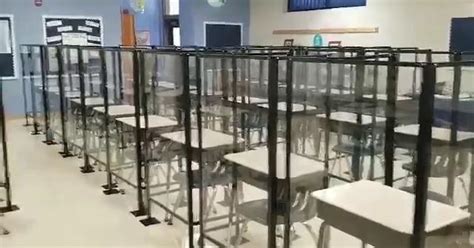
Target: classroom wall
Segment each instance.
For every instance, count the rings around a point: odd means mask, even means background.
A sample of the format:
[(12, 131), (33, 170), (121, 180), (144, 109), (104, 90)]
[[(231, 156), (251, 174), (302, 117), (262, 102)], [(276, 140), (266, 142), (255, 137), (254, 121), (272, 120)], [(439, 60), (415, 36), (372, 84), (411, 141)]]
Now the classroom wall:
[(474, 16), (474, 1), (470, 0), (367, 0), (367, 6), (361, 7), (299, 12), (287, 12), (287, 0), (251, 0), (251, 7), (250, 44), (265, 44), (282, 45), (284, 40), (290, 38), (295, 40), (295, 44), (304, 45), (312, 45), (313, 35), (272, 35), (274, 29), (307, 29), (330, 28), (375, 27), (379, 27), (379, 34), (365, 34), (323, 35), (325, 41), (332, 40), (342, 41), (342, 45), (356, 45), (371, 46), (380, 45), (403, 46), (414, 46), (445, 50), (449, 49), (449, 40), (450, 22), (452, 17), (459, 17)]
[[(20, 44), (44, 44), (43, 38), (42, 15), (66, 15), (89, 16), (100, 16), (103, 18), (104, 38), (104, 45), (109, 46), (115, 46), (120, 44), (121, 32), (121, 24), (120, 13), (121, 1), (113, 0), (44, 0), (43, 7), (36, 7), (33, 0), (0, 0), (0, 13), (14, 15), (15, 33), (17, 53), (16, 65), (21, 66), (18, 49)], [(23, 102), (21, 76), (16, 80), (11, 80), (3, 82), (5, 110), (8, 116), (14, 117), (23, 115)], [(22, 72), (20, 66), (18, 72)]]
[(206, 0), (180, 0), (180, 16), (181, 38), (182, 44), (183, 46), (190, 45), (195, 45), (204, 46), (204, 21), (220, 22), (243, 23), (243, 43), (248, 45), (249, 38), (250, 1), (255, 1), (253, 0), (227, 0), (226, 4), (219, 8), (215, 8), (209, 5)]
[[(371, 34), (323, 34), (324, 44), (331, 40), (342, 41), (343, 46), (382, 46), (430, 48), (436, 50), (449, 50), (449, 43), (451, 18), (474, 16), (474, 1), (470, 0), (367, 0), (367, 6), (363, 7), (345, 8), (298, 12), (287, 12), (287, 0), (251, 0), (250, 17), (250, 45), (282, 45), (285, 39), (294, 39), (295, 45), (313, 45), (313, 35), (273, 35), (272, 32), (277, 29), (304, 29), (337, 28), (379, 27), (379, 33)], [(413, 74), (411, 70), (401, 69), (399, 75), (399, 93), (402, 94), (411, 91)], [(452, 81), (452, 74), (440, 69), (438, 73), (438, 81)], [(467, 85), (474, 76), (473, 71), (464, 70), (463, 79), (463, 85)], [(446, 56), (435, 57), (435, 60), (443, 61), (447, 60)], [(384, 86), (378, 88), (384, 91)]]

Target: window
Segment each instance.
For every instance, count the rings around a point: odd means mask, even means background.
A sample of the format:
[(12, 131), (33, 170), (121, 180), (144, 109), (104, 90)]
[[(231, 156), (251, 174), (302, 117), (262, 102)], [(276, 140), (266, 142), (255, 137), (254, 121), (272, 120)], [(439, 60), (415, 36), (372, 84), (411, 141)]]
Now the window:
[(14, 28), (13, 21), (13, 16), (5, 15), (0, 15), (0, 79), (15, 79), (17, 72), (15, 66), (15, 46), (14, 35), (13, 26)]
[(179, 0), (167, 0), (166, 3), (166, 15), (179, 15)]
[(334, 8), (349, 7), (366, 6), (366, 0), (288, 0), (288, 12), (299, 11), (306, 11), (311, 10), (328, 9)]
[(173, 27), (173, 45), (176, 46), (180, 46), (181, 44), (180, 32), (180, 28), (178, 27)]

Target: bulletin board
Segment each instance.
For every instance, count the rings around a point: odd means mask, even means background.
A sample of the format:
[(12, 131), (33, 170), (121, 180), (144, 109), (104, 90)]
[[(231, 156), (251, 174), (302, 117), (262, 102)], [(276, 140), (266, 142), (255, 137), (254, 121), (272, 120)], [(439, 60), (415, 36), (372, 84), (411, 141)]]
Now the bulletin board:
[(13, 16), (11, 15), (4, 15), (0, 14), (0, 78), (4, 80), (17, 79), (17, 69), (15, 65), (16, 52), (15, 49), (14, 27)]
[(102, 17), (67, 16), (43, 16), (44, 38), (45, 45), (70, 45), (93, 46), (99, 46), (103, 45), (103, 30)]

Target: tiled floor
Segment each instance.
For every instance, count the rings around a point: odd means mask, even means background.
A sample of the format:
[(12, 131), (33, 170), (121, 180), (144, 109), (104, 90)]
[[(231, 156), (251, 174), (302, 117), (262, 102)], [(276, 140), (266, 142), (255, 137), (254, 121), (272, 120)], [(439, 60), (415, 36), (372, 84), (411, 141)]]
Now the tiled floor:
[[(1, 223), (9, 229), (11, 233), (7, 236), (0, 236), (0, 247), (4, 248), (15, 247), (141, 247), (180, 247), (183, 234), (184, 228), (177, 222), (173, 227), (163, 224), (145, 228), (129, 211), (134, 209), (134, 194), (106, 196), (102, 193), (100, 186), (105, 182), (104, 173), (80, 174), (79, 167), (82, 161), (75, 158), (64, 159), (58, 154), (59, 146), (48, 146), (40, 142), (45, 136), (30, 136), (25, 128), (21, 126), (22, 121), (9, 121), (8, 126), (8, 140), (14, 203), (22, 209), (8, 214), (0, 218)], [(164, 213), (157, 213), (157, 217), (162, 217)]]

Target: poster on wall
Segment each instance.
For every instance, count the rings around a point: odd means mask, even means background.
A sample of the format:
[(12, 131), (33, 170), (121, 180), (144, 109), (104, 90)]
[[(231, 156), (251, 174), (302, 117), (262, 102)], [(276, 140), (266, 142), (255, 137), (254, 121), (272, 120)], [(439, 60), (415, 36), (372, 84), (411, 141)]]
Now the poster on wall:
[(0, 78), (4, 80), (9, 79), (16, 79), (17, 74), (15, 64), (15, 48), (14, 32), (13, 15), (0, 15)]
[(103, 31), (102, 18), (100, 17), (65, 16), (43, 16), (44, 36), (44, 40), (46, 45), (69, 45), (92, 46), (99, 46), (103, 45)]

